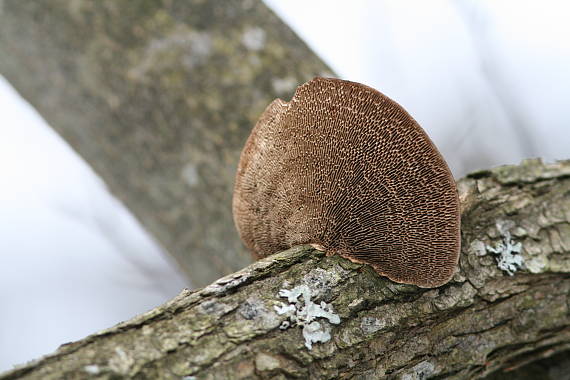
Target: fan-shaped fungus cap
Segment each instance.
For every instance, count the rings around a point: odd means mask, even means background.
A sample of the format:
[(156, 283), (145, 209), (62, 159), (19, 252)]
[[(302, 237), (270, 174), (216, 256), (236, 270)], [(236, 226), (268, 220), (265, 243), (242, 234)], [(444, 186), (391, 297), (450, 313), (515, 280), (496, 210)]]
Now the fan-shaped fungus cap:
[(418, 123), (399, 105), (379, 92), (362, 84), (335, 79), (316, 78), (299, 87), (289, 104), (277, 99), (270, 104), (257, 122), (242, 152), (237, 174), (233, 200), (234, 219), (242, 240), (258, 259), (299, 244), (309, 244), (326, 250), (328, 254), (337, 254), (356, 262), (370, 264), (378, 273), (398, 282), (427, 287), (439, 286), (449, 281), (457, 265), (460, 245), (459, 203), (454, 180), (446, 162)]

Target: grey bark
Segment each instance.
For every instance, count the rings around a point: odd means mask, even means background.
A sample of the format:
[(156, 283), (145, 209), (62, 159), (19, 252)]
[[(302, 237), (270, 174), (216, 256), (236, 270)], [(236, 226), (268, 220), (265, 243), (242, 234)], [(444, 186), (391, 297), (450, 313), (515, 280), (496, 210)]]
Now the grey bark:
[[(266, 379), (270, 378), (367, 379), (463, 379), (480, 378), (498, 371), (512, 371), (532, 361), (570, 350), (570, 160), (549, 165), (533, 159), (517, 166), (506, 166), (472, 174), (458, 182), (462, 211), (462, 250), (458, 272), (450, 283), (435, 289), (422, 289), (409, 285), (397, 284), (377, 275), (370, 267), (353, 263), (336, 256), (327, 256), (309, 247), (298, 247), (269, 257), (197, 291), (184, 291), (168, 303), (133, 319), (79, 341), (62, 346), (57, 352), (0, 376), (1, 380), (14, 379), (113, 378), (194, 379)], [(285, 326), (292, 318), (276, 312), (286, 300), (281, 293), (299, 286), (310, 289), (310, 299), (325, 310), (340, 316), (340, 323), (332, 325), (332, 319), (318, 318), (321, 328), (330, 330), (330, 341), (314, 343), (308, 350), (300, 325)], [(501, 253), (512, 275), (500, 269), (497, 255)], [(520, 267), (515, 265), (517, 256), (523, 257)]]
[(55, 130), (83, 157), (104, 180), (113, 194), (123, 201), (149, 231), (176, 259), (195, 285), (202, 286), (251, 262), (236, 234), (231, 215), (231, 198), (234, 177), (240, 151), (259, 114), (275, 97), (290, 98), (296, 86), (317, 75), (331, 76), (330, 71), (260, 0), (225, 1), (139, 0), (73, 0), (28, 1), (2, 0), (0, 4), (0, 72), (40, 113)]

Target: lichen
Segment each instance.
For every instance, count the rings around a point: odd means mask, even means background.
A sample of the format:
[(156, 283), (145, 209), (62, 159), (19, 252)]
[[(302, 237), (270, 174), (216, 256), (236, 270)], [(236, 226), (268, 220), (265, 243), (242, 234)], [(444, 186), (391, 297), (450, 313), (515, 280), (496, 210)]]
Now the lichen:
[(264, 30), (258, 27), (250, 27), (243, 32), (241, 41), (247, 49), (257, 51), (263, 49), (266, 39), (266, 34)]
[(410, 371), (402, 374), (400, 377), (401, 380), (420, 380), (430, 378), (433, 373), (434, 373), (435, 367), (433, 364), (427, 361), (422, 361), (410, 369)]
[[(295, 325), (299, 326), (303, 329), (302, 333), (305, 340), (305, 345), (310, 351), (312, 348), (312, 344), (318, 342), (326, 342), (330, 340), (330, 329), (325, 325), (315, 320), (318, 318), (323, 318), (334, 324), (340, 324), (340, 317), (333, 311), (331, 306), (323, 301), (318, 305), (311, 300), (312, 296), (312, 290), (306, 285), (299, 285), (290, 290), (281, 289), (278, 296), (287, 298), (288, 304), (282, 303), (274, 308), (279, 315), (285, 315), (289, 318), (279, 327), (283, 330)], [(298, 298), (302, 295), (302, 301)]]
[(90, 375), (96, 375), (100, 373), (100, 369), (98, 365), (87, 365), (83, 367), (83, 368), (86, 373)]
[(271, 371), (280, 368), (281, 364), (279, 359), (266, 353), (258, 353), (255, 358), (255, 366), (258, 371)]
[(246, 282), (250, 280), (251, 275), (246, 273), (237, 272), (217, 280), (213, 283), (202, 290), (202, 293), (206, 295), (212, 295), (223, 294), (227, 292), (231, 289), (236, 288)]
[(546, 271), (546, 270), (549, 266), (549, 260), (544, 256), (542, 255), (537, 257), (533, 257), (525, 262), (525, 266), (527, 270), (531, 273), (542, 273)]
[(478, 240), (473, 240), (469, 246), (469, 253), (478, 256), (483, 256), (487, 254), (486, 247), (484, 243), (482, 241)]
[(497, 255), (497, 264), (500, 269), (506, 272), (511, 276), (524, 266), (524, 261), (521, 254), (522, 246), (521, 242), (515, 243), (511, 237), (510, 228), (514, 227), (514, 223), (511, 221), (497, 221), (496, 226), (502, 238), (502, 242), (499, 242), (494, 248), (488, 245), (486, 247), (487, 251)]
[(189, 187), (192, 188), (196, 187), (199, 183), (200, 179), (196, 164), (189, 162), (182, 169), (181, 176)]
[(363, 333), (368, 335), (372, 334), (386, 327), (386, 322), (376, 318), (370, 317), (365, 317), (361, 319), (360, 327)]

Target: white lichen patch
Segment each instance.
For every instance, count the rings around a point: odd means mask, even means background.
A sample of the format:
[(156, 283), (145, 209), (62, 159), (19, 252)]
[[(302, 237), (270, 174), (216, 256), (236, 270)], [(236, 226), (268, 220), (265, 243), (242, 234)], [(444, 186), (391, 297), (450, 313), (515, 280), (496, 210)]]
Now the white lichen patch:
[(195, 164), (193, 163), (188, 163), (182, 168), (181, 175), (183, 179), (189, 187), (194, 187), (199, 184), (200, 180), (197, 168)]
[(255, 358), (255, 366), (258, 371), (271, 371), (280, 368), (281, 364), (278, 358), (265, 353), (258, 353)]
[(486, 246), (485, 246), (484, 242), (483, 242), (479, 240), (475, 240), (470, 243), (468, 250), (470, 254), (473, 254), (477, 256), (483, 256), (487, 254)]
[(237, 272), (217, 280), (213, 283), (206, 287), (201, 291), (202, 296), (215, 295), (219, 294), (223, 294), (234, 288), (238, 287), (249, 280), (252, 275), (246, 272)]
[(265, 46), (266, 36), (265, 31), (258, 27), (252, 27), (254, 28), (249, 28), (245, 30), (242, 36), (242, 42), (247, 49), (255, 51), (260, 50)]
[(115, 350), (116, 355), (113, 355), (109, 361), (109, 366), (111, 370), (120, 374), (127, 374), (132, 366), (135, 364), (135, 360), (130, 356), (127, 353), (122, 347), (116, 347)]
[(525, 262), (525, 266), (527, 270), (531, 273), (542, 273), (547, 269), (549, 265), (549, 261), (546, 257), (542, 256), (537, 256), (539, 257), (533, 257)]
[[(275, 91), (279, 94), (286, 94), (293, 91), (296, 88), (297, 84), (297, 80), (293, 77), (285, 77), (283, 78), (276, 78), (272, 79), (272, 86), (274, 90)], [(314, 247), (317, 249), (319, 248)]]
[(306, 285), (299, 285), (290, 290), (281, 289), (278, 296), (287, 298), (288, 304), (282, 303), (274, 308), (278, 314), (287, 316), (288, 320), (283, 323), (280, 328), (284, 329), (296, 325), (301, 327), (306, 347), (311, 351), (313, 343), (329, 341), (331, 337), (330, 332), (330, 328), (316, 319), (320, 318), (325, 319), (334, 324), (340, 324), (340, 318), (332, 309), (331, 305), (324, 302), (317, 304), (312, 301), (312, 290)]
[(495, 248), (488, 245), (486, 247), (487, 251), (497, 255), (497, 262), (499, 269), (505, 271), (511, 276), (518, 271), (518, 269), (522, 268), (524, 264), (523, 258), (521, 254), (522, 246), (521, 242), (515, 243), (511, 236), (510, 230), (515, 224), (511, 221), (497, 221), (496, 226), (502, 238), (502, 242), (496, 244)]
[(422, 361), (414, 366), (408, 371), (402, 374), (399, 378), (402, 380), (417, 380), (428, 379), (434, 374), (435, 370), (435, 365), (428, 361)]
[[(155, 70), (163, 69), (181, 62), (186, 68), (191, 69), (195, 67), (206, 63), (213, 52), (214, 42), (210, 34), (189, 30), (183, 27), (180, 27), (163, 37), (150, 40), (137, 60), (137, 64), (128, 71), (128, 76), (132, 79), (138, 80), (142, 79)], [(178, 53), (182, 54), (180, 62), (178, 57)]]
[(372, 317), (362, 317), (360, 327), (363, 333), (368, 334), (366, 335), (372, 334), (386, 327), (386, 323), (383, 320)]
[(87, 365), (83, 367), (83, 368), (86, 373), (92, 375), (96, 375), (100, 373), (100, 369), (98, 365)]

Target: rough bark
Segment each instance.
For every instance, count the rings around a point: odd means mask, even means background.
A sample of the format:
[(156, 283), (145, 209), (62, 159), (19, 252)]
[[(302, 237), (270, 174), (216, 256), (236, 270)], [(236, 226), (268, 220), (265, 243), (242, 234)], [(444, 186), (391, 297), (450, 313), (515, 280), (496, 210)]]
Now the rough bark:
[[(392, 282), (379, 276), (369, 267), (353, 263), (336, 256), (327, 256), (309, 247), (297, 247), (257, 262), (202, 289), (192, 292), (185, 290), (173, 300), (145, 314), (74, 343), (66, 344), (53, 354), (4, 374), (0, 379), (36, 378), (41, 379), (81, 378), (89, 375), (94, 378), (221, 379), (313, 378), (326, 379), (350, 378), (367, 379), (389, 378), (408, 379), (442, 378), (451, 379), (480, 378), (497, 371), (512, 370), (529, 363), (570, 349), (570, 161), (544, 165), (538, 160), (528, 160), (517, 166), (507, 166), (472, 174), (458, 182), (462, 209), (462, 251), (458, 272), (450, 283), (435, 289), (424, 289)], [(310, 301), (327, 303), (340, 318), (340, 324), (331, 324), (322, 318), (318, 319), (323, 329), (330, 329), (331, 339), (307, 349), (300, 326), (286, 327), (287, 314), (278, 314), (276, 307), (286, 300), (280, 292), (301, 285), (311, 290)], [(512, 276), (499, 268), (495, 251), (516, 251), (521, 243), (522, 268), (511, 267)]]
[(140, 0), (136, 1), (98, 0), (61, 0), (39, 1), (1, 0), (0, 5), (0, 72), (40, 113), (47, 121), (100, 175), (114, 194), (132, 211), (149, 231), (177, 260), (196, 286), (202, 286), (251, 262), (238, 239), (231, 217), (231, 194), (239, 153), (259, 114), (275, 97), (290, 98), (296, 86), (317, 75), (332, 75), (323, 63), (259, 0), (224, 1)]

